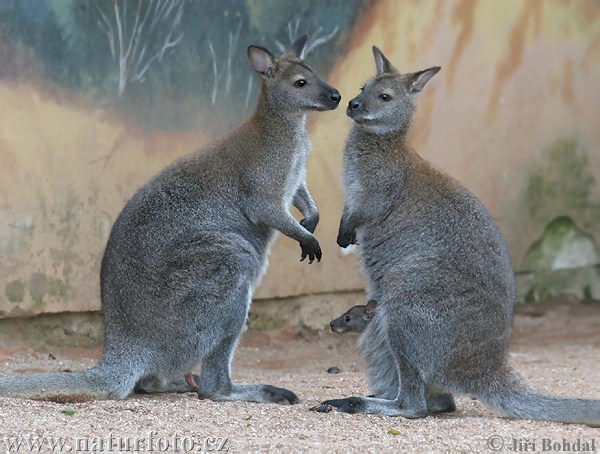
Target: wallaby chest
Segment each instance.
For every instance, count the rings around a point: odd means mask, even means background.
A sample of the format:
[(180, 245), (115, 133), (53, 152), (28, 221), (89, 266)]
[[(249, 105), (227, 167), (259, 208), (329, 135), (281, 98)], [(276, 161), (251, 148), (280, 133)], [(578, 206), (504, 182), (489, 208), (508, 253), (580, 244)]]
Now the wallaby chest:
[(285, 177), (285, 182), (283, 194), (283, 200), (286, 207), (289, 207), (299, 186), (306, 179), (306, 165), (311, 149), (311, 142), (306, 128), (302, 126), (295, 133), (290, 143), (291, 158), (289, 164)]

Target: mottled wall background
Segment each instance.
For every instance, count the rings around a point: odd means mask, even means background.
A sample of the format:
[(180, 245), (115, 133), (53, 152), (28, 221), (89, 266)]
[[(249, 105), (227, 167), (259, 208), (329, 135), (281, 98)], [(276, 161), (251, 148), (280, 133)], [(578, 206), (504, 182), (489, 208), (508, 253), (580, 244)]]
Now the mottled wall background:
[[(400, 70), (412, 71), (439, 64), (442, 69), (420, 96), (418, 114), (412, 133), (413, 143), (424, 157), (454, 176), (482, 199), (506, 236), (519, 279), (522, 298), (533, 301), (564, 291), (588, 298), (600, 298), (598, 273), (600, 228), (600, 3), (595, 0), (328, 0), (146, 0), (108, 1), (78, 0), (4, 0), (0, 2), (0, 318), (7, 318), (43, 313), (99, 310), (98, 281), (100, 259), (112, 224), (126, 200), (153, 175), (177, 157), (214, 139), (252, 112), (258, 83), (246, 60), (246, 45), (256, 42), (277, 52), (302, 33), (310, 34), (307, 61), (340, 90), (346, 102), (375, 71), (370, 47), (376, 43)], [(364, 284), (354, 255), (346, 255), (334, 244), (342, 205), (341, 164), (343, 145), (350, 121), (342, 109), (309, 117), (314, 149), (309, 166), (309, 184), (323, 215), (317, 233), (325, 253), (321, 264), (299, 264), (299, 247), (288, 238), (280, 238), (271, 258), (271, 266), (256, 297), (269, 298), (357, 290)]]

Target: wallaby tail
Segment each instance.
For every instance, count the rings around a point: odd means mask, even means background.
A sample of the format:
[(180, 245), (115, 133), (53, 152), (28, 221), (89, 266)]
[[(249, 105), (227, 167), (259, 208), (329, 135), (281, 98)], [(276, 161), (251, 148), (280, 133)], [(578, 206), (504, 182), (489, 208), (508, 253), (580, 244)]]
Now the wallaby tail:
[(13, 397), (66, 403), (93, 400), (122, 399), (131, 393), (138, 378), (124, 371), (118, 374), (113, 370), (106, 367), (102, 363), (95, 367), (79, 372), (41, 373), (0, 377), (0, 397)]
[(547, 395), (536, 391), (526, 386), (515, 372), (509, 370), (503, 377), (494, 377), (489, 386), (484, 390), (480, 390), (477, 396), (482, 402), (509, 417), (516, 418), (552, 421), (567, 423), (584, 424), (596, 427), (600, 426), (600, 400), (592, 399), (564, 398)]

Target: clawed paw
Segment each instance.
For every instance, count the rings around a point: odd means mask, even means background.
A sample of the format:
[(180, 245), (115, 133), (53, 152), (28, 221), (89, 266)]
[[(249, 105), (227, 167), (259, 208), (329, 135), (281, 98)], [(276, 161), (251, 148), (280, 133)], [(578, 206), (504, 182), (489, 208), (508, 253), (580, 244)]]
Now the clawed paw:
[(364, 400), (359, 397), (348, 397), (350, 398), (340, 399), (328, 400), (322, 403), (321, 406), (329, 406), (334, 407), (338, 411), (349, 413), (362, 413), (364, 408)]
[(321, 260), (322, 254), (320, 246), (317, 240), (313, 237), (310, 238), (312, 239), (306, 242), (300, 243), (302, 251), (302, 253), (300, 261), (304, 261), (308, 256), (309, 260), (309, 264), (313, 264), (315, 257), (319, 261)]

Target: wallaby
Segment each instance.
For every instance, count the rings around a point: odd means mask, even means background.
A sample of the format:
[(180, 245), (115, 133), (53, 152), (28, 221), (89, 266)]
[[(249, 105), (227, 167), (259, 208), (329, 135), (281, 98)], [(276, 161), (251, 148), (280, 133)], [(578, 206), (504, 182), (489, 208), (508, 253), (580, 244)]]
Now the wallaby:
[(415, 108), (415, 96), (441, 68), (435, 67), (414, 73), (400, 74), (377, 47), (373, 48), (378, 73), (365, 84), (360, 94), (349, 102), (346, 113), (353, 119), (344, 154), (345, 203), (337, 241), (342, 248), (357, 242), (360, 246), (361, 261), (368, 279), (368, 297), (378, 301), (377, 315), (367, 326), (359, 342), (365, 356), (371, 387), (380, 390), (398, 384), (390, 399), (354, 397), (323, 402), (342, 411), (352, 413), (373, 413), (419, 419), (434, 411), (451, 411), (455, 408), (452, 394), (472, 394), (485, 404), (509, 417), (598, 425), (600, 421), (600, 400), (560, 398), (539, 393), (526, 386), (508, 364), (508, 351), (516, 296), (514, 275), (504, 238), (481, 202), (458, 182), (435, 168), (416, 153), (407, 142), (407, 134)]
[(351, 332), (352, 333), (362, 333), (375, 314), (377, 302), (373, 300), (369, 300), (367, 305), (355, 305), (342, 315), (330, 322), (330, 327), (333, 332), (340, 334)]
[[(104, 354), (96, 367), (82, 372), (38, 374), (0, 378), (0, 395), (50, 400), (123, 399), (135, 389), (149, 392), (190, 390), (186, 375), (201, 363), (201, 376), (192, 377), (200, 398), (293, 404), (298, 402), (297, 396), (289, 390), (261, 384), (237, 384), (232, 382), (230, 369), (235, 348), (246, 321), (253, 293), (265, 270), (276, 230), (298, 241), (301, 247), (301, 259), (321, 260), (321, 249), (313, 234), (319, 219), (317, 207), (305, 184), (306, 163), (311, 146), (305, 123), (307, 112), (336, 109), (341, 98), (339, 92), (321, 79), (302, 59), (307, 39), (304, 35), (277, 59), (267, 48), (248, 46), (248, 57), (262, 84), (255, 113), (222, 138), (202, 149), (181, 158), (158, 174), (129, 200), (113, 226), (103, 258), (100, 273), (102, 306), (105, 329)], [(305, 216), (299, 224), (289, 212), (292, 203)]]

